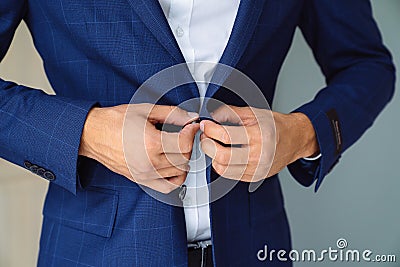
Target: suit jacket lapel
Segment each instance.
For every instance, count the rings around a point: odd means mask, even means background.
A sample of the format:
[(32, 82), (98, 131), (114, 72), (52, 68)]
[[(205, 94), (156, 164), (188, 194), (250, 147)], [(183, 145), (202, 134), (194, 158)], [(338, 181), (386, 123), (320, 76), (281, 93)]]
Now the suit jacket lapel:
[(177, 62), (181, 63), (185, 62), (184, 58), (174, 37), (169, 26), (161, 7), (157, 0), (127, 0), (146, 26), (170, 54), (174, 57)]
[[(138, 15), (142, 21), (155, 37), (158, 41), (174, 58), (179, 63), (184, 63), (185, 60), (166, 19), (158, 0), (128, 0), (133, 9)], [(182, 100), (186, 100), (199, 97), (199, 93), (195, 83), (191, 83), (178, 89)], [(197, 105), (193, 100), (188, 107), (185, 106), (186, 102), (183, 103), (183, 107), (189, 110), (198, 112), (200, 103), (198, 101)]]
[[(254, 31), (266, 0), (241, 0), (238, 11), (229, 41), (220, 61), (221, 64), (228, 65), (232, 67), (236, 67), (248, 44)], [(129, 3), (155, 37), (174, 58), (177, 62), (181, 63), (186, 62), (170, 28), (163, 12), (157, 0), (128, 0)], [(229, 75), (226, 71), (226, 68), (217, 68), (212, 81), (208, 87), (206, 94), (206, 98), (211, 98), (220, 86), (213, 83), (222, 84)], [(198, 96), (197, 89), (190, 88), (193, 97)], [(199, 112), (205, 112), (203, 110)]]
[[(252, 36), (262, 11), (265, 0), (241, 0), (233, 29), (226, 48), (221, 58), (220, 63), (235, 68), (243, 54)], [(206, 92), (206, 97), (211, 98), (220, 87), (214, 83), (222, 84), (229, 75), (226, 71), (226, 68), (217, 68), (213, 78)]]

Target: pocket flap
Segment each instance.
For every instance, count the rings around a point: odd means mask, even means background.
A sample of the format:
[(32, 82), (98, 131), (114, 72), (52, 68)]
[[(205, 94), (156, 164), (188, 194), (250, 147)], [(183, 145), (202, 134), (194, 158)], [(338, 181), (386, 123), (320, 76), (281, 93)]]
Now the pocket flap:
[(116, 191), (108, 189), (93, 187), (89, 187), (82, 190), (78, 190), (76, 195), (74, 195), (60, 187), (56, 185), (50, 184), (49, 190), (47, 196), (43, 211), (44, 216), (54, 219), (64, 225), (76, 229), (104, 237), (110, 237), (111, 235), (115, 220), (118, 203), (118, 194)]

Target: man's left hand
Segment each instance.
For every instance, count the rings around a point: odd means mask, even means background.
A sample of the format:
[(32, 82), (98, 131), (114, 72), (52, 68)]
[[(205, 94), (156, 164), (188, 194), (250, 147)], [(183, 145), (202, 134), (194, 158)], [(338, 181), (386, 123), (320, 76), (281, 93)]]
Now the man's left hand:
[(199, 127), (203, 132), (201, 136), (201, 146), (204, 152), (211, 158), (214, 170), (223, 177), (247, 182), (256, 182), (276, 174), (289, 164), (301, 158), (313, 156), (319, 154), (319, 148), (314, 129), (308, 117), (301, 113), (284, 114), (267, 110), (248, 107), (240, 107), (223, 105), (211, 114), (213, 119), (220, 123), (230, 123), (238, 126), (231, 126), (221, 125), (209, 120), (202, 120)]

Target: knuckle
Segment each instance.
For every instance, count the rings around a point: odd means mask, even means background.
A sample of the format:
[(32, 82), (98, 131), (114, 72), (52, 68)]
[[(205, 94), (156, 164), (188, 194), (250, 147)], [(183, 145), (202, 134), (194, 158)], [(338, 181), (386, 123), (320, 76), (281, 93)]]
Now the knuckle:
[(221, 151), (217, 151), (217, 153), (215, 159), (218, 163), (220, 163), (224, 164), (228, 163), (230, 158), (229, 154), (225, 153)]
[(181, 145), (181, 153), (190, 153), (192, 149), (192, 145), (189, 143), (185, 143)]

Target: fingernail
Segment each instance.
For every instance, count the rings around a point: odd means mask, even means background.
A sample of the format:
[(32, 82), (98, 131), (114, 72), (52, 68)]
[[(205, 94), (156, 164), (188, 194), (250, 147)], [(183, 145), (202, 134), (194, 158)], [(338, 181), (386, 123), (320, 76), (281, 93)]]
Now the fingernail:
[(203, 133), (204, 131), (204, 121), (201, 121), (200, 124), (200, 129)]
[(196, 118), (200, 117), (199, 116), (199, 114), (194, 112), (187, 112), (188, 116), (193, 119)]

